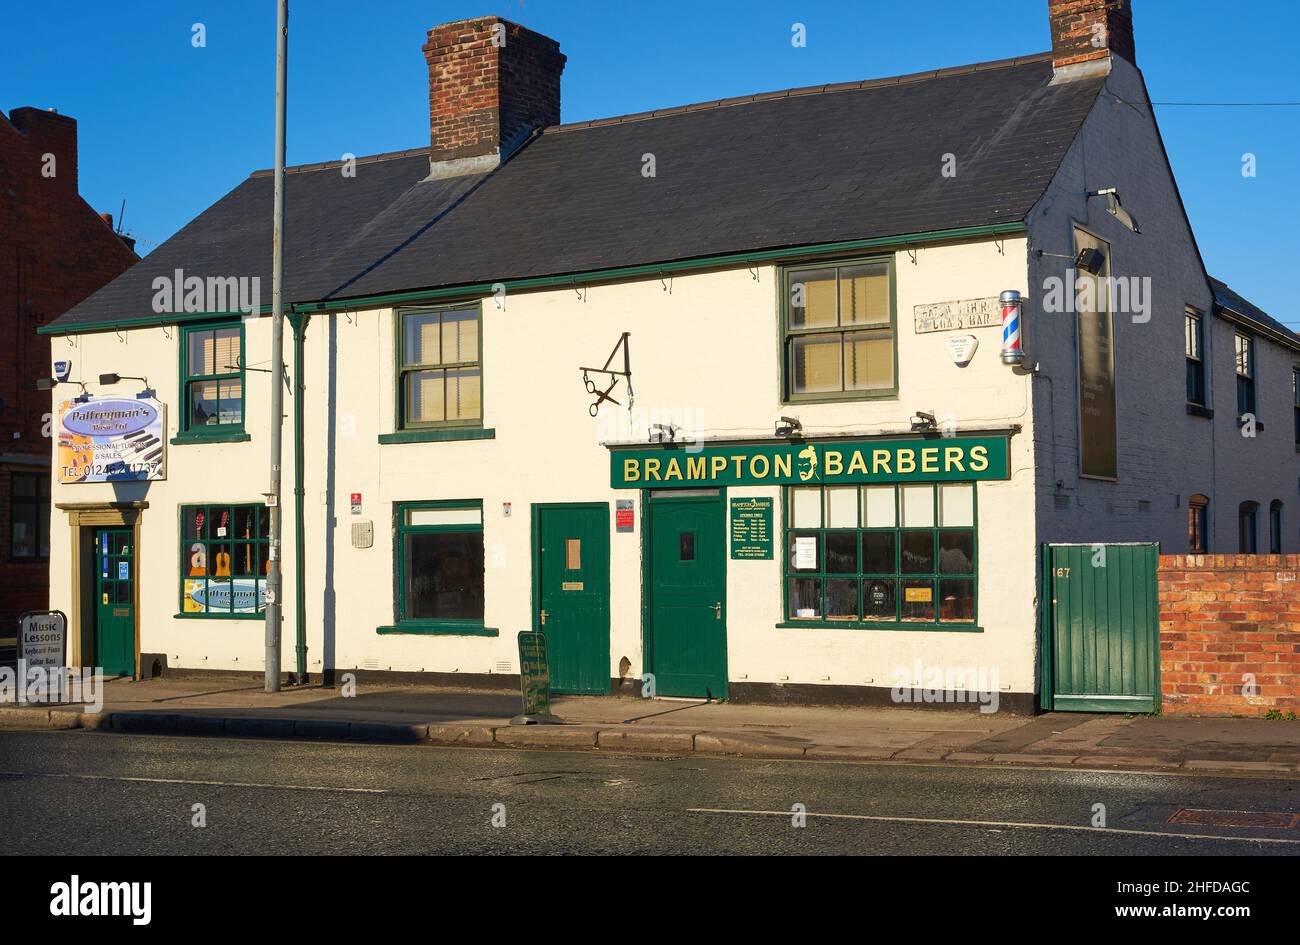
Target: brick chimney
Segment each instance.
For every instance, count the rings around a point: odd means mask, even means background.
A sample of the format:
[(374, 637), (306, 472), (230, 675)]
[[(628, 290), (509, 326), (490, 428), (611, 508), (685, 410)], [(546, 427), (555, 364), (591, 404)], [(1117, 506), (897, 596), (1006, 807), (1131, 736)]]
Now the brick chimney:
[(449, 177), (482, 172), (500, 164), (537, 129), (560, 122), (560, 79), (566, 60), (556, 41), (499, 17), (489, 16), (441, 25), (429, 30), (423, 51), (429, 70), (431, 177)]
[(1048, 0), (1055, 81), (1066, 81), (1072, 78), (1109, 73), (1111, 55), (1117, 55), (1135, 65), (1134, 36), (1130, 0)]
[[(78, 172), (77, 123), (75, 119), (61, 115), (52, 109), (46, 110), (30, 107), (21, 107), (10, 110), (9, 119), (14, 127), (23, 133), (32, 152), (41, 163), (39, 174), (46, 176), (45, 170), (47, 166), (52, 168), (53, 176), (47, 178), (52, 186), (62, 193), (74, 195), (78, 194)], [(45, 157), (53, 154), (53, 163), (49, 165)]]

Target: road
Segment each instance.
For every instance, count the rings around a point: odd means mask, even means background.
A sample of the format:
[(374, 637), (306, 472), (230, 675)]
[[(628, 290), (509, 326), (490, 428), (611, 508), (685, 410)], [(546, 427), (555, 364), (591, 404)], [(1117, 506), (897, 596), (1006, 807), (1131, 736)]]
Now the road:
[[(88, 731), (0, 732), (0, 832), (8, 852), (32, 854), (431, 854), (436, 853), (709, 854), (1077, 854), (1107, 856), (1134, 854), (1300, 855), (1300, 829), (1169, 825), (1168, 820), (1180, 808), (1300, 812), (1300, 782), (1266, 779), (947, 766), (758, 761), (688, 757), (657, 759), (588, 753), (122, 735)], [(1105, 828), (1092, 827), (1096, 804), (1105, 804)], [(807, 825), (793, 826), (793, 805), (804, 805)], [(194, 826), (196, 804), (202, 805), (206, 826)]]

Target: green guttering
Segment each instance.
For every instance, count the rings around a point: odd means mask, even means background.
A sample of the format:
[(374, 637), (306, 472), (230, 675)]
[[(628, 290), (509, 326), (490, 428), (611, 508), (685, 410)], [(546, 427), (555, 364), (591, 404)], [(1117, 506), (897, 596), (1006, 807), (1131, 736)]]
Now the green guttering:
[(306, 611), (305, 526), (304, 503), (305, 498), (304, 449), (304, 410), (305, 384), (303, 378), (304, 364), (305, 330), (310, 316), (295, 311), (288, 315), (293, 335), (293, 428), (294, 462), (295, 594), (296, 655), (298, 684), (303, 685), (307, 677), (307, 651), (305, 627)]
[[(305, 313), (374, 307), (461, 297), (491, 295), (502, 287), (507, 291), (561, 287), (578, 287), (590, 284), (651, 276), (660, 276), (808, 257), (888, 248), (895, 249), (952, 241), (1017, 235), (1026, 232), (1024, 221), (1009, 222), (757, 251), (743, 252), (558, 275), (521, 278), (432, 289), (414, 290), (335, 300), (293, 303), (293, 312)], [(214, 317), (213, 313), (174, 315), (167, 318), (153, 316), (62, 328), (53, 324), (38, 329), (39, 333), (55, 335), (78, 334), (169, 324)]]
[(97, 322), (84, 325), (72, 325), (64, 327), (54, 324), (37, 327), (37, 333), (41, 335), (72, 335), (124, 330), (134, 328), (161, 327), (186, 324), (208, 320), (217, 320), (235, 317), (260, 317), (270, 313), (270, 306), (262, 306), (254, 312), (235, 311), (221, 312), (169, 313), (117, 319), (109, 322)]

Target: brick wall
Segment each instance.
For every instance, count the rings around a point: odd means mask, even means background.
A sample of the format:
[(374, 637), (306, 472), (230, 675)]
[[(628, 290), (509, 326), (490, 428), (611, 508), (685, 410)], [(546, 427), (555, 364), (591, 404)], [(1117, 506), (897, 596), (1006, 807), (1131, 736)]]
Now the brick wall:
[(485, 156), (514, 149), (532, 130), (560, 122), (560, 79), (566, 59), (554, 40), (498, 17), (486, 17), (438, 26), (428, 32), (423, 50), (429, 70), (431, 160), (436, 162)]
[(1159, 576), (1161, 672), (1163, 711), (1168, 714), (1234, 715), (1260, 716), (1271, 710), (1300, 712), (1300, 555), (1173, 555), (1160, 557)]

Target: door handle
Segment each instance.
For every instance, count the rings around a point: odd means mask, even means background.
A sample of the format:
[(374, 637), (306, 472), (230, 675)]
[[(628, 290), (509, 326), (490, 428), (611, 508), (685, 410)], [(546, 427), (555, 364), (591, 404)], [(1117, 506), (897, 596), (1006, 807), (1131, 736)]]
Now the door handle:
[(717, 620), (721, 620), (721, 616), (722, 606), (720, 602), (718, 602), (711, 606), (715, 611), (715, 617)]
[(540, 625), (545, 626), (548, 615), (548, 613), (545, 609), (541, 609), (539, 615), (540, 621)]

